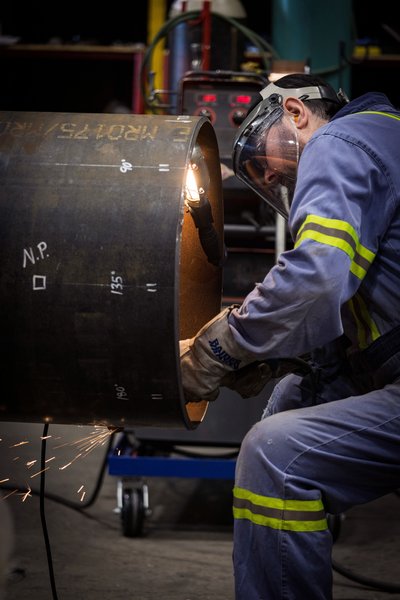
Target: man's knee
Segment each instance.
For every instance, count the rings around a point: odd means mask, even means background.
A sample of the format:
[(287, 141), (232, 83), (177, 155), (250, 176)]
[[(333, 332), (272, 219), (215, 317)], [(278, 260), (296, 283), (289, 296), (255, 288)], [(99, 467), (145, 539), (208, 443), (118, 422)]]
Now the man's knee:
[(294, 374), (289, 374), (276, 383), (262, 416), (263, 419), (277, 413), (292, 409), (300, 406), (302, 402), (302, 392), (300, 386), (302, 380), (301, 376)]
[(283, 468), (287, 463), (288, 456), (291, 451), (291, 440), (296, 439), (294, 433), (297, 427), (298, 411), (288, 411), (281, 413), (275, 414), (257, 423), (251, 428), (242, 441), (239, 458), (241, 463), (245, 463), (250, 466), (258, 464), (265, 469), (270, 468)]
[(282, 498), (284, 486), (290, 485), (294, 491), (295, 487), (303, 488), (304, 481), (310, 490), (314, 488), (315, 467), (312, 456), (308, 451), (313, 420), (304, 418), (304, 410), (288, 410), (271, 416), (255, 424), (246, 435), (242, 442), (236, 468), (236, 486), (245, 488), (253, 493)]

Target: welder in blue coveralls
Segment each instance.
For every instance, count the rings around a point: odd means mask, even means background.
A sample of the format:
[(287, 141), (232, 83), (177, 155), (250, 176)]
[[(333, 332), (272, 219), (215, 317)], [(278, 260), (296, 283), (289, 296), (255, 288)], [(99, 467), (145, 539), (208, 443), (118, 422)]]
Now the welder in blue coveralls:
[[(235, 174), (287, 219), (294, 246), (280, 255), (276, 264), (246, 297), (241, 306), (227, 307), (191, 339), (181, 341), (182, 382), (187, 401), (216, 398), (221, 385), (236, 388), (244, 397), (255, 396), (272, 376), (278, 378), (261, 420), (245, 435), (238, 458), (234, 491), (234, 565), (236, 600), (324, 600), (332, 598), (331, 535), (325, 515), (341, 513), (352, 507), (375, 499), (400, 488), (400, 114), (383, 93), (369, 93), (349, 102), (345, 95), (310, 74), (287, 75), (261, 91), (262, 99), (243, 122), (235, 141), (233, 155)], [(296, 370), (296, 358), (309, 367), (304, 373)]]

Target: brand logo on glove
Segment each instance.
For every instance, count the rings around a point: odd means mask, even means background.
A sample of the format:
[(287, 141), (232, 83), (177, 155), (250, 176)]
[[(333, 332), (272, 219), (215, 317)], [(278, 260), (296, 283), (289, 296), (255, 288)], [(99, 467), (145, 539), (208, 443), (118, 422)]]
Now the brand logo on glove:
[(222, 362), (230, 367), (234, 370), (236, 370), (239, 368), (240, 360), (234, 358), (227, 353), (221, 346), (217, 337), (214, 340), (208, 341), (214, 355)]

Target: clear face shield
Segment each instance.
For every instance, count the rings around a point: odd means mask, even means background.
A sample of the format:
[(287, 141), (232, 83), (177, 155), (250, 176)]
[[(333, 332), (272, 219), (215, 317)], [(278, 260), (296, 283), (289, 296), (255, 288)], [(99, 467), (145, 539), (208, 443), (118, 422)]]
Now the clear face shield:
[(289, 113), (285, 112), (282, 105), (282, 96), (274, 94), (263, 100), (248, 116), (243, 123), (234, 142), (233, 165), (236, 176), (252, 189), (285, 218), (287, 219), (294, 192), (300, 150), (296, 127)]

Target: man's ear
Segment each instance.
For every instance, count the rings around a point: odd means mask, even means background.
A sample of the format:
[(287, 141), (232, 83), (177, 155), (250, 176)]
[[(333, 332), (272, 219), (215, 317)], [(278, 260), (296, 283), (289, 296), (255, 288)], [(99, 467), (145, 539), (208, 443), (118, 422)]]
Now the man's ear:
[(297, 98), (293, 97), (287, 97), (284, 103), (284, 107), (290, 114), (297, 128), (300, 129), (304, 128), (307, 124), (308, 119), (308, 115), (306, 110), (302, 101)]

